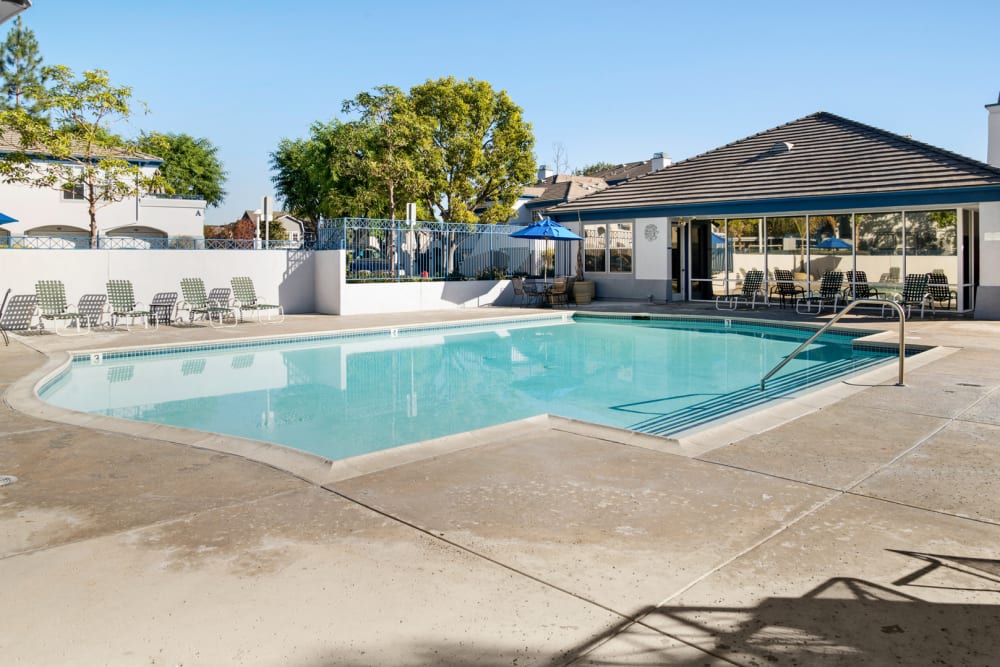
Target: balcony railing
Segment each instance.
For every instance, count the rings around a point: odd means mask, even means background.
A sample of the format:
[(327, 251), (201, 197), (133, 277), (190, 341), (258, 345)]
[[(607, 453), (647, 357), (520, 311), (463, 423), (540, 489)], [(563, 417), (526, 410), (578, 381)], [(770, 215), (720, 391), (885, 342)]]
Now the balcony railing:
[[(144, 237), (101, 236), (96, 241), (96, 248), (101, 249), (159, 250), (205, 250), (304, 249), (312, 249), (316, 246), (313, 240), (292, 240), (212, 239), (189, 237)], [(24, 236), (0, 235), (0, 249), (23, 249), (40, 250), (63, 249), (91, 249), (91, 238), (85, 235), (45, 236)]]

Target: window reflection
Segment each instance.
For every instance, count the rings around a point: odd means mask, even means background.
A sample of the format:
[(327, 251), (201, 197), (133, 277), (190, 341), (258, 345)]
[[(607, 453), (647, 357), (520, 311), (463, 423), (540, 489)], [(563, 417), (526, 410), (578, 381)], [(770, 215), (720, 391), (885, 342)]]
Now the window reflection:
[(610, 272), (632, 272), (632, 258), (633, 236), (631, 223), (609, 223), (608, 237), (610, 268)]
[(605, 259), (607, 243), (606, 224), (589, 224), (584, 226), (585, 248), (585, 271), (592, 272), (604, 272), (606, 269)]
[(901, 289), (903, 264), (902, 251), (902, 214), (898, 212), (860, 214), (856, 215), (856, 265), (858, 270), (865, 271), (869, 279), (880, 283), (881, 290), (891, 292)]

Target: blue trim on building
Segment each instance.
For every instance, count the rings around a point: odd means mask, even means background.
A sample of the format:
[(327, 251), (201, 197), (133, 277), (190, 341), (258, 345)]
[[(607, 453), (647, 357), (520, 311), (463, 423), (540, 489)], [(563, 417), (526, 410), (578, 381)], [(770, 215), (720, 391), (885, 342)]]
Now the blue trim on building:
[(745, 215), (767, 215), (796, 212), (809, 213), (825, 213), (836, 210), (889, 209), (904, 207), (934, 207), (1000, 201), (1000, 186), (980, 186), (980, 187), (896, 192), (855, 194), (830, 196), (726, 201), (649, 207), (630, 207), (585, 211), (550, 211), (550, 216), (560, 222), (613, 220), (624, 218), (673, 217), (729, 217)]

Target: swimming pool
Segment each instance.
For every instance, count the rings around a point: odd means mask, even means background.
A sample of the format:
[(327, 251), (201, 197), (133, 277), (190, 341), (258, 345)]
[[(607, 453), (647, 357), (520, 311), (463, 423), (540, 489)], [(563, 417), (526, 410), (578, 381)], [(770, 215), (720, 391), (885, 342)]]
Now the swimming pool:
[(893, 359), (894, 349), (855, 344), (856, 338), (870, 332), (834, 332), (819, 339), (771, 380), (766, 391), (759, 391), (759, 378), (815, 331), (811, 328), (741, 319), (594, 316), (523, 318), (494, 324), (439, 325), (167, 349), (77, 355), (67, 369), (41, 387), (40, 396), (52, 404), (79, 411), (234, 435), (287, 445), (334, 460), (547, 413), (659, 435), (672, 435)]

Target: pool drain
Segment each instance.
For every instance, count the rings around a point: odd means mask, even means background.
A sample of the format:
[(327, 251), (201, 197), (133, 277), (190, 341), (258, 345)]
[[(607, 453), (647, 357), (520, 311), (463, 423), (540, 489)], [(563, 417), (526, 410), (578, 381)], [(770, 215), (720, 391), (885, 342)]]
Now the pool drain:
[(12, 475), (0, 475), (0, 487), (6, 486), (14, 483), (17, 481), (17, 477)]

